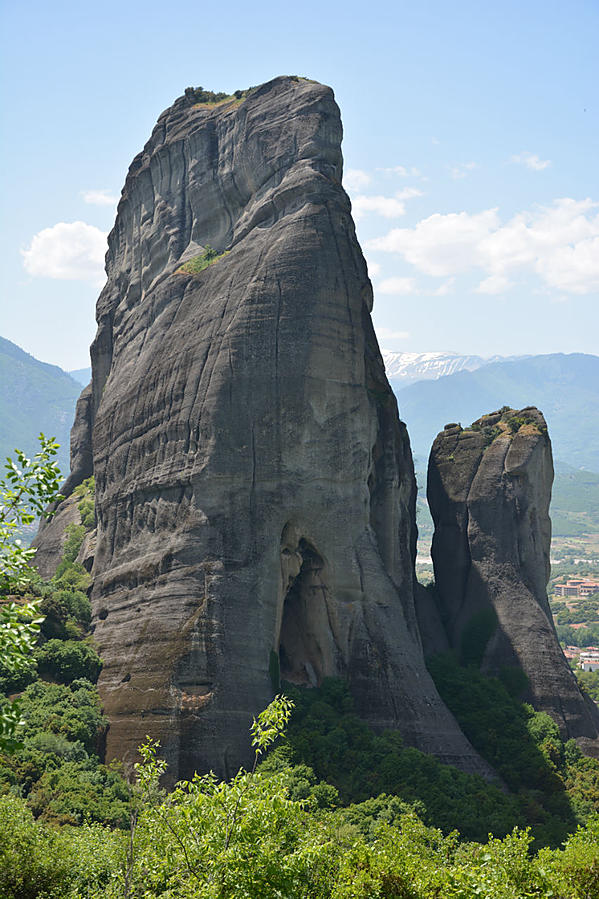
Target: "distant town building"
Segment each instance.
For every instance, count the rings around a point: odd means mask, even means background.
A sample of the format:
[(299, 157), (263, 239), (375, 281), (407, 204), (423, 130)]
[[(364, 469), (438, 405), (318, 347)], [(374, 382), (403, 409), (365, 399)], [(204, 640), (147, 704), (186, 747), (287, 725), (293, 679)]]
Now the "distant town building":
[(554, 596), (586, 597), (599, 592), (599, 581), (589, 579), (577, 578), (572, 578), (563, 583), (554, 585)]
[(580, 668), (585, 671), (595, 671), (599, 670), (599, 650), (593, 649), (581, 653), (579, 663)]

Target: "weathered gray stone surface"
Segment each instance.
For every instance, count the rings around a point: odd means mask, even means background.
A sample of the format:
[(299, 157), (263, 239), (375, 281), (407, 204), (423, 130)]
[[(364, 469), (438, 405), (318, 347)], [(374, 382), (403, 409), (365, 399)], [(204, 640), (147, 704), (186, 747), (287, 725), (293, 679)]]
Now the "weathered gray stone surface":
[(55, 573), (62, 556), (64, 544), (67, 537), (66, 530), (70, 524), (81, 525), (81, 517), (78, 507), (78, 498), (71, 494), (57, 506), (55, 516), (49, 520), (42, 519), (36, 537), (32, 543), (32, 547), (36, 549), (35, 566), (43, 578), (48, 579), (52, 578)]
[[(68, 477), (60, 489), (65, 500), (49, 508), (56, 514), (50, 519), (41, 519), (36, 537), (31, 544), (36, 549), (35, 566), (43, 578), (52, 578), (61, 560), (64, 543), (66, 539), (66, 529), (69, 524), (81, 525), (81, 516), (78, 509), (78, 499), (72, 495), (72, 490), (93, 473), (93, 463), (91, 437), (91, 385), (87, 385), (82, 392), (77, 402), (75, 420), (71, 430), (70, 445), (70, 455), (71, 469)], [(91, 544), (87, 536), (85, 540), (86, 566), (90, 571), (93, 554), (89, 552)]]
[[(93, 384), (81, 399), (72, 444), (73, 483), (95, 472), (97, 539), (92, 575), (95, 636), (104, 664), (99, 686), (109, 720), (108, 757), (131, 758), (147, 733), (161, 740), (174, 778), (210, 768), (226, 775), (248, 760), (249, 721), (272, 699), (271, 655), (279, 656), (282, 676), (298, 683), (314, 683), (331, 674), (347, 678), (361, 714), (376, 727), (399, 727), (409, 742), (463, 768), (489, 773), (442, 703), (425, 668), (414, 607), (415, 483), (409, 442), (387, 381), (370, 317), (372, 290), (342, 185), (341, 122), (331, 89), (303, 79), (277, 78), (237, 102), (193, 107), (183, 97), (161, 116), (147, 145), (131, 165), (108, 244), (106, 285), (97, 304), (98, 331), (92, 349)], [(195, 276), (177, 271), (182, 262), (209, 247), (225, 255)]]
[(521, 668), (529, 679), (525, 697), (539, 710), (547, 711), (559, 725), (564, 737), (575, 737), (586, 752), (599, 756), (599, 712), (593, 702), (582, 695), (557, 640), (546, 593), (550, 569), (551, 522), (548, 514), (553, 476), (551, 445), (544, 417), (535, 407), (487, 414), (466, 430), (453, 423), (437, 436), (430, 455), (428, 477), (428, 501), (435, 525), (432, 552), (441, 620), (450, 645), (460, 652), (465, 661), (479, 661), (483, 670), (496, 675), (504, 668)]

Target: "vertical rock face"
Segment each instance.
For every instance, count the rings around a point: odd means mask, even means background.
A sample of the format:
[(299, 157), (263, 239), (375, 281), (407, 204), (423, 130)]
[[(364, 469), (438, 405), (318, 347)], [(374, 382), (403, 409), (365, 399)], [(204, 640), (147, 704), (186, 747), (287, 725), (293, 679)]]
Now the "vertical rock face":
[(430, 457), (428, 476), (428, 500), (435, 527), (432, 550), (440, 613), (449, 645), (458, 650), (465, 662), (478, 662), (484, 670), (495, 675), (508, 668), (522, 669), (528, 679), (526, 697), (536, 709), (547, 711), (559, 725), (565, 737), (576, 737), (587, 752), (599, 755), (599, 714), (593, 702), (583, 697), (559, 645), (545, 592), (550, 570), (551, 523), (548, 514), (553, 476), (551, 446), (544, 417), (535, 407), (519, 410), (506, 410), (484, 416), (467, 429), (450, 424), (436, 437)]
[(399, 727), (408, 741), (468, 770), (485, 770), (440, 699), (425, 668), (414, 609), (415, 485), (409, 442), (386, 377), (370, 317), (372, 291), (342, 185), (341, 120), (331, 89), (307, 80), (280, 77), (238, 99), (216, 105), (196, 105), (182, 97), (161, 116), (150, 139), (129, 170), (109, 244), (106, 284), (97, 305), (98, 332), (92, 348), (93, 383), (80, 402), (72, 443), (72, 485), (93, 472), (96, 478), (97, 547), (92, 575), (95, 637), (105, 663), (99, 686), (110, 722), (107, 756), (130, 757), (147, 733), (161, 739), (174, 778), (210, 767), (226, 775), (248, 760), (248, 722), (272, 697), (278, 677), (310, 685), (329, 675), (347, 678), (361, 714), (376, 727)]

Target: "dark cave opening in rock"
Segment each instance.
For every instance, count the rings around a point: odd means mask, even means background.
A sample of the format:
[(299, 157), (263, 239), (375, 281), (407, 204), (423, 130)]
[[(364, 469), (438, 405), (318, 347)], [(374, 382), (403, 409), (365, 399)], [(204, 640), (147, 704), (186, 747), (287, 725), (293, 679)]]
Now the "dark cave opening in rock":
[(291, 579), (284, 601), (279, 646), (280, 680), (304, 686), (318, 686), (324, 675), (325, 661), (322, 648), (327, 644), (330, 631), (326, 601), (327, 588), (324, 578), (325, 563), (314, 547), (304, 539), (300, 539), (296, 552), (301, 559), (299, 573)]

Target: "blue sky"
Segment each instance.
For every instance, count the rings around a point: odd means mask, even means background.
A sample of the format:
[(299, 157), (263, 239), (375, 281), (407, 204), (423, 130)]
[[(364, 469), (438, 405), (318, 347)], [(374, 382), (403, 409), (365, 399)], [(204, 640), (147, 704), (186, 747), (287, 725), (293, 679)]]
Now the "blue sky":
[(87, 4), (63, 2), (19, 4), (6, 0), (2, 7), (2, 227), (2, 305), (0, 333), (40, 358), (70, 369), (87, 365), (105, 241), (128, 166), (148, 138), (157, 116), (189, 85), (230, 92), (286, 73), (307, 75), (333, 86), (343, 116), (346, 181), (375, 289), (375, 322), (383, 348), (413, 352), (448, 350), (481, 355), (558, 352), (599, 352), (599, 124), (599, 4), (593, 2), (452, 2), (340, 3), (336, 2), (199, 4), (180, 0)]

